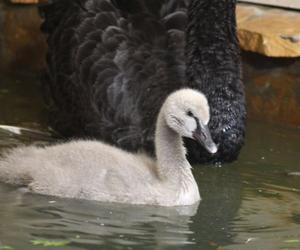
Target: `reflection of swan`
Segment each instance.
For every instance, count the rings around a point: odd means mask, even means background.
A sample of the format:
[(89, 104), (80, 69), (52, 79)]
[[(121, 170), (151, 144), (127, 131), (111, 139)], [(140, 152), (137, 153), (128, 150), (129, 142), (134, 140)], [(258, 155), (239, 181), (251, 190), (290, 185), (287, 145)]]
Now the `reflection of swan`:
[[(73, 249), (113, 249), (122, 248), (142, 249), (146, 248), (157, 249), (202, 249), (212, 249), (211, 242), (224, 246), (230, 243), (234, 234), (232, 225), (241, 201), (241, 181), (237, 169), (233, 166), (229, 168), (215, 168), (207, 167), (194, 169), (194, 173), (201, 192), (202, 200), (197, 211), (198, 204), (191, 206), (179, 207), (135, 206), (131, 205), (64, 199), (21, 193), (7, 186), (0, 185), (0, 196), (4, 202), (0, 208), (0, 222), (5, 227), (1, 230), (0, 224), (1, 241), (18, 249), (33, 249), (30, 245), (26, 245), (28, 238), (35, 239), (71, 239)], [(55, 199), (56, 203), (48, 203)], [(16, 232), (13, 236), (10, 232)], [(81, 237), (75, 238), (76, 234)]]
[(195, 234), (192, 236), (197, 239), (197, 243), (198, 249), (213, 249), (218, 247), (212, 247), (211, 244), (216, 244), (222, 246), (224, 246), (234, 241), (235, 232), (232, 227), (232, 222), (237, 214), (237, 213), (242, 201), (242, 185), (239, 170), (237, 166), (240, 164), (240, 160), (236, 164), (226, 168), (213, 167), (196, 168), (195, 177), (200, 187), (202, 200), (199, 206), (197, 214), (193, 219), (194, 223), (191, 224), (190, 228)]
[[(18, 192), (10, 187), (1, 185), (0, 182), (0, 197), (7, 202), (0, 207), (0, 214), (1, 224), (4, 226), (2, 231), (0, 224), (1, 241), (6, 244), (11, 245), (19, 249), (32, 249), (32, 246), (25, 247), (20, 244), (26, 245), (28, 238), (35, 239), (67, 239), (72, 241), (72, 249), (85, 249), (96, 248), (115, 249), (119, 245), (122, 249), (131, 246), (135, 249), (143, 249), (143, 247), (148, 245), (155, 246), (160, 245), (165, 247), (169, 244), (183, 246), (189, 241), (189, 237), (193, 232), (189, 229), (191, 221), (191, 217), (195, 215), (197, 211), (198, 203), (192, 206), (176, 207), (138, 206), (123, 204), (106, 203), (89, 201), (83, 201), (72, 199), (55, 199), (51, 198), (52, 203), (49, 203), (49, 197)], [(159, 249), (152, 246), (151, 249)], [(13, 236), (11, 232), (16, 232)], [(75, 238), (76, 235), (81, 237)]]
[(134, 151), (141, 149), (152, 152), (154, 148), (154, 128), (156, 118), (163, 101), (169, 93), (186, 86), (201, 90), (208, 98), (212, 116), (209, 126), (214, 140), (219, 146), (218, 153), (212, 156), (201, 147), (189, 140), (186, 144), (190, 158), (198, 162), (206, 162), (213, 159), (217, 161), (230, 161), (236, 158), (244, 140), (244, 126), (245, 112), (243, 87), (241, 81), (239, 49), (236, 33), (235, 12), (235, 0), (151, 0), (52, 0), (52, 4), (41, 8), (46, 20), (41, 28), (48, 34), (48, 73), (44, 86), (46, 86), (53, 127), (66, 136), (99, 138), (127, 150)]
[(158, 116), (155, 137), (157, 163), (144, 155), (134, 155), (100, 142), (92, 141), (75, 141), (45, 148), (29, 147), (14, 149), (0, 161), (0, 180), (17, 185), (28, 186), (30, 190), (37, 193), (67, 197), (136, 204), (148, 204), (170, 206), (190, 205), (199, 201), (200, 197), (197, 184), (192, 174), (190, 165), (186, 158), (186, 152), (182, 141), (182, 137), (192, 138), (200, 143), (211, 153), (215, 153), (218, 149), (211, 139), (207, 125), (209, 121), (209, 108), (205, 96), (199, 92), (189, 89), (182, 89), (171, 94), (164, 103)]

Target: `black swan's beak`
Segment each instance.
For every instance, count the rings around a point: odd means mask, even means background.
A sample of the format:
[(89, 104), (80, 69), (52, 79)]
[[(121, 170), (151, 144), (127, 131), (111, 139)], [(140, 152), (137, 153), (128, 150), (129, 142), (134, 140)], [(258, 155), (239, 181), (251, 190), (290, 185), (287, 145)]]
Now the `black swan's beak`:
[(212, 139), (209, 129), (207, 125), (199, 124), (198, 122), (198, 125), (196, 129), (193, 133), (193, 138), (205, 148), (209, 153), (214, 154), (218, 151), (218, 147), (217, 146)]

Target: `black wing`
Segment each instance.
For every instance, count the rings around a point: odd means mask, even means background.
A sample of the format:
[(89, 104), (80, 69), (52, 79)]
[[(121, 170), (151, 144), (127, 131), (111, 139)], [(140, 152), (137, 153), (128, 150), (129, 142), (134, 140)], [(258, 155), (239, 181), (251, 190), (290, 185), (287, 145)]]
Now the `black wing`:
[(46, 20), (42, 26), (42, 30), (48, 34), (48, 72), (44, 83), (49, 106), (52, 116), (51, 121), (54, 128), (66, 136), (92, 137), (100, 138), (129, 150), (136, 150), (142, 148), (149, 150), (153, 150), (153, 136), (156, 117), (162, 103), (168, 94), (184, 85), (185, 73), (185, 61), (184, 57), (186, 13), (187, 2), (177, 0), (160, 1), (134, 0), (54, 0), (52, 4), (40, 8)]

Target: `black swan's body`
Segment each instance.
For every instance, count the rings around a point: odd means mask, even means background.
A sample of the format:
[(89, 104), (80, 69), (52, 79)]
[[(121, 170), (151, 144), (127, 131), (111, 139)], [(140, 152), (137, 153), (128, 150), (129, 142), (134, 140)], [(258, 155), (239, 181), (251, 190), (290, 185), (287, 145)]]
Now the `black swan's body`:
[(207, 95), (211, 109), (211, 121), (209, 125), (213, 138), (219, 146), (218, 154), (212, 156), (192, 141), (186, 141), (190, 160), (197, 162), (219, 161), (223, 162), (235, 160), (244, 141), (245, 113), (244, 91), (241, 77), (239, 47), (236, 32), (235, 9), (235, 0), (64, 0), (54, 0), (40, 9), (45, 19), (41, 29), (48, 34), (48, 71), (44, 84), (51, 116), (51, 125), (62, 134), (69, 137), (89, 137), (101, 139), (131, 151), (142, 149), (153, 153), (154, 126), (159, 109), (168, 94), (184, 86), (198, 89)]

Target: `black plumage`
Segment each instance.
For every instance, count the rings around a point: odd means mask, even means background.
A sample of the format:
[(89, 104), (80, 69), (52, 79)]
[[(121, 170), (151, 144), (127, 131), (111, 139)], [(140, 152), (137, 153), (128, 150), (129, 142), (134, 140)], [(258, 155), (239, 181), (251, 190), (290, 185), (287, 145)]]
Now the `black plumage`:
[(186, 139), (190, 160), (201, 163), (215, 161), (224, 162), (236, 159), (244, 141), (245, 115), (244, 89), (241, 79), (241, 67), (239, 46), (236, 33), (235, 0), (53, 0), (49, 3), (40, 7), (40, 11), (44, 18), (42, 29), (48, 36), (48, 70), (43, 83), (50, 114), (50, 122), (53, 128), (68, 137), (82, 137), (97, 138), (131, 151), (144, 150), (153, 154), (154, 127), (157, 115), (161, 105), (169, 93), (183, 87), (199, 89), (207, 95), (211, 109), (212, 118), (209, 125), (214, 139), (219, 146), (219, 152), (212, 157), (199, 145)]

